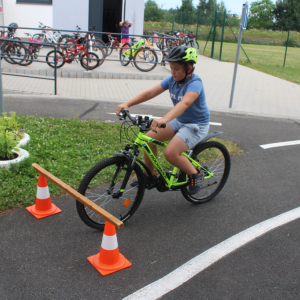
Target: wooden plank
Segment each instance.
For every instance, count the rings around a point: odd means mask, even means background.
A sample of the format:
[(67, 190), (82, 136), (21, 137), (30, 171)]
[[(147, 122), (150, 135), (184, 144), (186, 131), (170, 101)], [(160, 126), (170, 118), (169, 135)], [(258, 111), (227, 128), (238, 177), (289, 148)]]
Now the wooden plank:
[(119, 229), (123, 228), (124, 227), (124, 223), (103, 209), (75, 190), (66, 184), (50, 173), (38, 165), (34, 163), (32, 166), (33, 168), (52, 182), (59, 187), (69, 194), (77, 200), (92, 210), (106, 220), (112, 224)]

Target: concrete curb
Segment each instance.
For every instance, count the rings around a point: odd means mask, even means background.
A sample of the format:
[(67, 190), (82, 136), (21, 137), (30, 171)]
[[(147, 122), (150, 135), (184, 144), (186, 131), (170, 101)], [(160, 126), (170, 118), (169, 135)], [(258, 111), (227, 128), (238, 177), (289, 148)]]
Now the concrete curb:
[[(91, 71), (77, 70), (63, 70), (57, 69), (57, 77), (70, 78), (91, 78), (95, 79), (99, 78), (106, 79), (127, 79), (150, 80), (162, 80), (166, 78), (166, 75), (152, 75), (147, 73), (139, 72), (138, 74), (128, 73), (104, 72), (98, 72), (95, 70)], [(18, 74), (23, 74), (37, 76), (41, 76), (45, 77), (54, 78), (54, 69), (46, 69), (48, 70), (42, 69), (43, 70), (35, 69), (28, 69), (24, 68), (22, 69), (3, 67), (1, 71), (5, 73)]]

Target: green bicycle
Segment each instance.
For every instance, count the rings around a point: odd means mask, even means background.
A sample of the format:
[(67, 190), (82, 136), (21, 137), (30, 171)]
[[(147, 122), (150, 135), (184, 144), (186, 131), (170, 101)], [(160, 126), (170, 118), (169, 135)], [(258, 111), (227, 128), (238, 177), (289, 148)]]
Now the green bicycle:
[(148, 47), (144, 45), (147, 44), (147, 40), (143, 38), (141, 40), (132, 46), (128, 43), (126, 43), (120, 48), (120, 52), (119, 57), (120, 61), (123, 66), (127, 66), (132, 60), (137, 69), (143, 72), (147, 72), (153, 70), (156, 66), (158, 62), (158, 60), (156, 52)]
[[(181, 190), (182, 195), (189, 201), (196, 204), (204, 203), (211, 200), (221, 191), (225, 184), (229, 175), (231, 163), (229, 153), (224, 145), (215, 141), (208, 141), (209, 139), (222, 133), (223, 132), (216, 132), (209, 134), (192, 149), (181, 154), (190, 160), (195, 167), (199, 167), (204, 173), (204, 177), (199, 192), (194, 195), (190, 195), (188, 189), (189, 184), (187, 175), (182, 171), (175, 167), (170, 171), (165, 172), (147, 144), (149, 142), (162, 147), (166, 147), (167, 143), (161, 142), (145, 135), (144, 132), (149, 131), (152, 120), (148, 117), (136, 116), (134, 119), (125, 108), (119, 116), (119, 120), (125, 120), (121, 127), (123, 126), (128, 129), (132, 126), (139, 126), (139, 132), (135, 140), (132, 145), (127, 144), (124, 151), (117, 153), (113, 153), (113, 157), (103, 160), (90, 169), (83, 179), (77, 191), (84, 195), (96, 204), (124, 222), (126, 221), (133, 215), (140, 205), (144, 195), (145, 187), (149, 190), (155, 188), (160, 192)], [(93, 228), (103, 230), (106, 221), (83, 204), (77, 201), (76, 203), (77, 211), (82, 221), (87, 225)], [(142, 147), (156, 168), (160, 175), (154, 178), (146, 165), (142, 161), (138, 159), (139, 151), (138, 147)], [(141, 166), (142, 166), (151, 178), (150, 182), (145, 183), (144, 175)], [(125, 121), (128, 116), (129, 121)], [(130, 126), (125, 127), (125, 123)]]

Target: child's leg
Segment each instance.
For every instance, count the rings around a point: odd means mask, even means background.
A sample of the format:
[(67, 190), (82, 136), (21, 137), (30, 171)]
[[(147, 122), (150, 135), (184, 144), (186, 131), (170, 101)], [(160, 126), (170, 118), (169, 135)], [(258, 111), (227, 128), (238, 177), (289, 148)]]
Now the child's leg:
[(184, 172), (189, 175), (197, 174), (197, 170), (195, 168), (189, 160), (189, 159), (182, 155), (180, 154), (183, 152), (189, 149), (189, 148), (185, 142), (180, 137), (176, 136), (174, 136), (172, 140), (169, 143), (164, 152), (166, 158), (168, 162), (177, 167)]
[[(167, 123), (166, 128), (157, 128), (157, 133), (152, 131), (149, 131), (146, 135), (157, 140), (164, 142), (169, 140), (173, 138), (175, 134), (175, 130), (168, 124)], [(146, 165), (150, 170), (153, 175), (154, 173), (154, 167), (151, 161), (148, 156), (144, 153), (144, 160)], [(155, 157), (157, 157), (157, 148), (155, 144), (149, 143), (148, 144), (148, 145), (153, 153), (154, 153)]]

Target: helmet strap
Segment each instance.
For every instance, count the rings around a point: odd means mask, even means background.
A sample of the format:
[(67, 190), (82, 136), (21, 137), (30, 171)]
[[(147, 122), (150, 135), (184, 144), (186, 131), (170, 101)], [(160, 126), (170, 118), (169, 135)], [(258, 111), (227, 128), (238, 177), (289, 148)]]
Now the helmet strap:
[(188, 66), (186, 63), (185, 68), (185, 74), (186, 74), (184, 78), (182, 80), (178, 81), (178, 84), (181, 84), (185, 82), (186, 78), (188, 75), (193, 73), (194, 69), (194, 68), (193, 66), (190, 72), (188, 72)]

